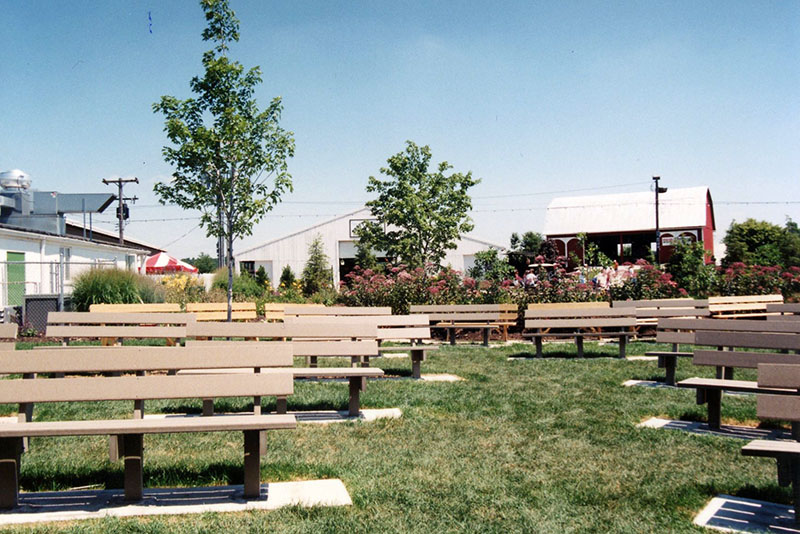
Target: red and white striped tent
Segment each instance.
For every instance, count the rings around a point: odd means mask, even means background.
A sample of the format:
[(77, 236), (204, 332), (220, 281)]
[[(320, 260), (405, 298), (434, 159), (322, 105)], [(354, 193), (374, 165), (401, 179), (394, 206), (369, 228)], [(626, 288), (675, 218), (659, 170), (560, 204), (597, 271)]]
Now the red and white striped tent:
[(191, 265), (168, 255), (162, 252), (147, 258), (145, 262), (145, 270), (146, 274), (159, 274), (181, 272), (197, 273), (198, 269)]

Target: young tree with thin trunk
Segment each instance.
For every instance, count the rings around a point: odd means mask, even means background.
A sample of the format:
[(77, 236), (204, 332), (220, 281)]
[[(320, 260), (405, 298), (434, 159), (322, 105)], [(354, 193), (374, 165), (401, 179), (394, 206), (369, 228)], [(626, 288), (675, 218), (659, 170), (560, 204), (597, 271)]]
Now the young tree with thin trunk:
[(253, 94), (261, 80), (261, 72), (258, 66), (246, 71), (240, 63), (229, 59), (229, 44), (239, 41), (239, 22), (226, 0), (200, 0), (208, 24), (202, 35), (203, 40), (214, 43), (214, 47), (203, 55), (204, 74), (191, 79), (190, 88), (196, 97), (183, 100), (165, 95), (152, 109), (164, 115), (167, 136), (172, 145), (163, 148), (164, 159), (176, 168), (169, 183), (157, 183), (154, 188), (162, 203), (174, 203), (186, 209), (199, 210), (201, 214), (200, 225), (206, 229), (207, 235), (224, 239), (228, 266), (228, 322), (231, 318), (234, 259), (233, 246), (236, 239), (252, 234), (253, 227), (277, 203), (284, 192), (293, 190), (286, 161), (294, 155), (294, 134), (281, 128), (279, 122), (282, 110), (281, 97), (274, 98), (264, 111), (259, 110)]

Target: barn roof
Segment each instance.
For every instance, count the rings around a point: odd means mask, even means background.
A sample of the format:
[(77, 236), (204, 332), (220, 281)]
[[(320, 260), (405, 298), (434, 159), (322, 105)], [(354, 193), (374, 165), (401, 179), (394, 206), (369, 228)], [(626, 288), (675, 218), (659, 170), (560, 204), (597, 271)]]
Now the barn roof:
[[(621, 232), (655, 231), (655, 196), (653, 192), (634, 193), (555, 198), (547, 207), (544, 233), (548, 236)], [(659, 227), (663, 229), (698, 228), (706, 225), (706, 201), (711, 202), (709, 189), (705, 186), (687, 188), (669, 188), (667, 192), (659, 195)], [(713, 206), (712, 208), (712, 227), (713, 223)]]

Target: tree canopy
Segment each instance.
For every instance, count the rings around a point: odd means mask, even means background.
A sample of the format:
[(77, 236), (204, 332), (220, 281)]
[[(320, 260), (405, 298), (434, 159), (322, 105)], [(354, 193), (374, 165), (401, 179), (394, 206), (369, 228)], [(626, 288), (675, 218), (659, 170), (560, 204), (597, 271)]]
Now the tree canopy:
[(448, 249), (454, 249), (461, 234), (471, 231), (474, 226), (467, 214), (473, 205), (467, 190), (481, 181), (473, 178), (471, 172), (445, 174), (453, 167), (445, 161), (438, 164), (435, 171), (429, 172), (432, 154), (428, 146), (419, 146), (408, 140), (404, 151), (392, 156), (387, 160), (388, 166), (379, 170), (385, 179), (369, 177), (366, 192), (378, 194), (376, 198), (366, 203), (377, 220), (363, 223), (357, 228), (357, 234), (364, 245), (385, 252), (386, 256), (402, 262), (412, 268), (434, 268), (440, 265)]
[(294, 135), (279, 126), (282, 109), (281, 97), (274, 98), (264, 111), (259, 110), (253, 93), (262, 80), (259, 67), (246, 70), (239, 62), (228, 59), (229, 45), (239, 40), (239, 22), (226, 0), (200, 0), (208, 24), (202, 34), (203, 41), (212, 41), (214, 47), (203, 54), (204, 75), (191, 78), (190, 87), (195, 97), (182, 100), (172, 96), (162, 96), (152, 109), (165, 116), (165, 131), (172, 146), (163, 147), (163, 158), (175, 168), (170, 182), (156, 184), (154, 189), (162, 203), (170, 203), (201, 212), (200, 225), (206, 229), (208, 235), (224, 239), (229, 273), (228, 293), (229, 315), (233, 281), (233, 240), (252, 234), (253, 226), (277, 203), (284, 192), (292, 190), (291, 176), (288, 172), (287, 161), (294, 153)]
[(797, 226), (790, 218), (787, 222), (786, 227), (782, 227), (765, 221), (759, 221), (751, 218), (741, 223), (732, 222), (723, 241), (726, 246), (725, 264), (736, 262), (741, 262), (752, 265), (778, 265), (785, 267), (800, 265), (800, 235), (797, 231)]

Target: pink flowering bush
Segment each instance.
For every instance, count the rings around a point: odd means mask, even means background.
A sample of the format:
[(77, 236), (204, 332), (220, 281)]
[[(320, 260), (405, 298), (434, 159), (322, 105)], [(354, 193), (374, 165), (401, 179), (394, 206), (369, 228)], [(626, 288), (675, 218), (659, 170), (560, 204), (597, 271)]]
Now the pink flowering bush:
[(721, 295), (757, 295), (782, 293), (786, 288), (791, 295), (791, 287), (798, 277), (798, 273), (792, 273), (791, 269), (797, 269), (797, 267), (791, 268), (785, 272), (778, 266), (767, 266), (747, 265), (741, 262), (731, 263), (727, 268), (719, 268), (717, 276), (717, 292)]
[(667, 298), (676, 298), (687, 297), (688, 293), (677, 285), (670, 274), (660, 270), (644, 260), (639, 260), (635, 264), (636, 268), (618, 284), (612, 284), (609, 289), (612, 300), (643, 300)]

